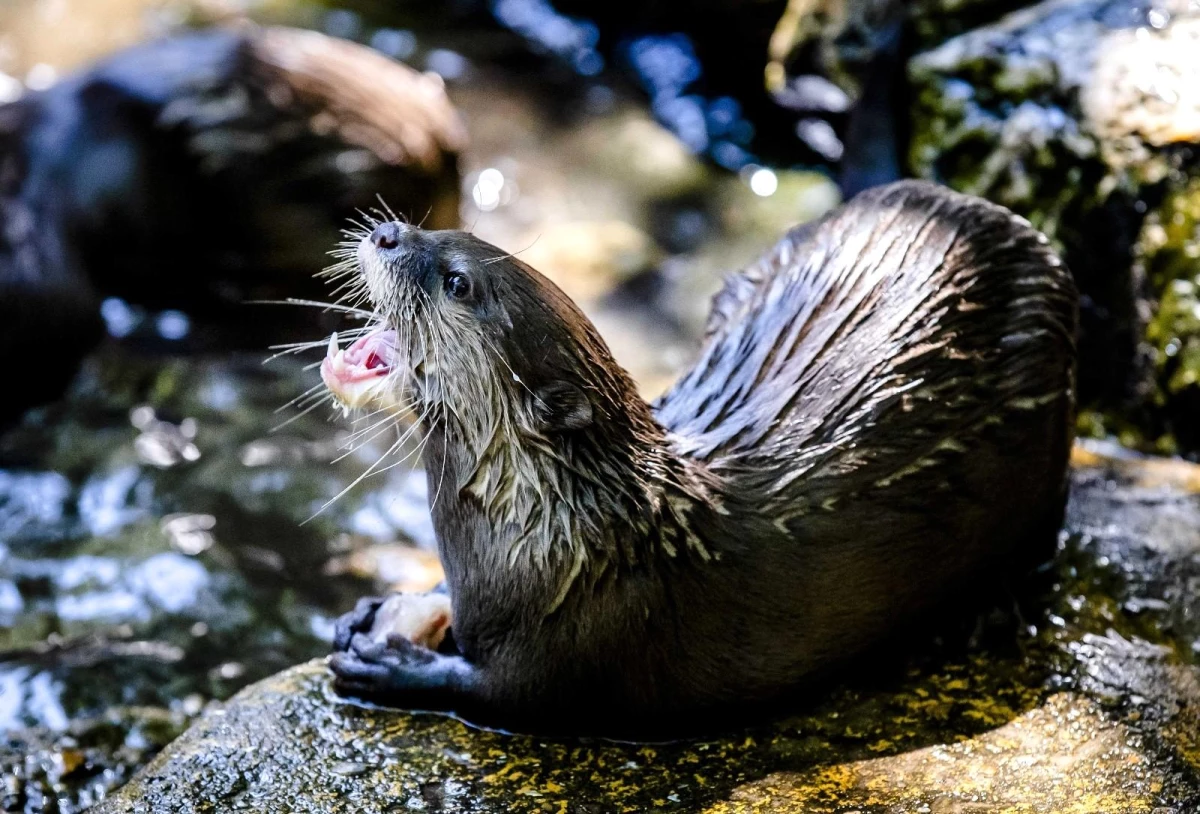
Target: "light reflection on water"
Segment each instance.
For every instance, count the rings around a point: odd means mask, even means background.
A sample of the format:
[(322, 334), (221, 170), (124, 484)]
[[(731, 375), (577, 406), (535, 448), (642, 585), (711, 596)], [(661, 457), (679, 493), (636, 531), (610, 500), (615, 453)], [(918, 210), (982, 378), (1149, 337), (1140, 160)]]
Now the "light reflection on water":
[[(52, 586), (53, 612), (60, 620), (115, 624), (129, 622), (149, 622), (157, 612), (181, 613), (198, 604), (202, 591), (210, 587), (211, 579), (203, 565), (179, 553), (163, 552), (136, 564), (111, 556), (82, 555), (65, 559), (23, 559), (11, 556), (1, 565), (3, 572), (18, 581), (38, 580)], [(24, 604), (18, 594), (15, 602)]]
[(151, 557), (134, 569), (127, 579), (126, 583), (131, 593), (143, 596), (163, 610), (169, 613), (180, 613), (197, 603), (202, 591), (209, 587), (210, 581), (208, 572), (202, 565), (182, 554), (167, 552)]
[(152, 483), (140, 480), (140, 469), (135, 466), (126, 466), (106, 476), (93, 477), (85, 484), (79, 496), (78, 513), (85, 528), (91, 535), (99, 537), (106, 536), (147, 515), (152, 498)]
[(23, 726), (40, 726), (55, 731), (63, 731), (68, 727), (70, 719), (59, 700), (59, 692), (51, 675), (47, 672), (24, 667), (11, 668), (0, 665), (0, 732)]
[(702, 77), (703, 69), (690, 37), (682, 33), (637, 37), (624, 46), (624, 52), (634, 71), (651, 98), (651, 108), (657, 117), (696, 153), (708, 152), (716, 162), (729, 169), (739, 169), (755, 159), (745, 147), (754, 136), (754, 126), (742, 117), (741, 107), (737, 100), (730, 97), (710, 99), (688, 90)]
[(0, 470), (0, 539), (10, 540), (27, 531), (38, 531), (48, 528), (57, 528), (64, 518), (64, 504), (71, 492), (71, 484), (63, 475), (53, 472), (29, 473)]
[(492, 4), (493, 13), (500, 22), (531, 40), (539, 46), (563, 59), (583, 76), (595, 76), (605, 68), (605, 61), (596, 49), (599, 38), (599, 30), (593, 23), (561, 14), (546, 0), (495, 0)]
[(406, 474), (398, 489), (370, 494), (348, 518), (350, 531), (384, 541), (393, 538), (397, 531), (426, 550), (435, 550), (437, 542), (432, 522), (428, 509), (427, 482), (424, 472), (416, 471)]
[(11, 625), (11, 617), (24, 609), (24, 602), (14, 582), (10, 580), (0, 580), (0, 619), (5, 620), (6, 627)]

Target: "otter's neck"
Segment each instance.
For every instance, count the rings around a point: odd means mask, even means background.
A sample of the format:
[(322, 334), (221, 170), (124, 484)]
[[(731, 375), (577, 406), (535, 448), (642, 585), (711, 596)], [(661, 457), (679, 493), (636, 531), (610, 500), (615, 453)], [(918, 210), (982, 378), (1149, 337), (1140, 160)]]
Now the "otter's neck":
[(702, 466), (676, 453), (646, 404), (635, 396), (623, 400), (621, 413), (602, 412), (588, 429), (546, 437), (533, 431), (517, 416), (507, 415), (485, 427), (466, 427), (452, 418), (433, 424), (424, 462), (429, 478), (435, 523), (449, 577), (457, 567), (540, 575), (550, 611), (559, 605), (578, 582), (597, 577), (609, 568), (637, 567), (659, 557), (708, 559), (711, 555), (696, 521), (699, 513), (711, 513), (718, 504), (712, 482)]

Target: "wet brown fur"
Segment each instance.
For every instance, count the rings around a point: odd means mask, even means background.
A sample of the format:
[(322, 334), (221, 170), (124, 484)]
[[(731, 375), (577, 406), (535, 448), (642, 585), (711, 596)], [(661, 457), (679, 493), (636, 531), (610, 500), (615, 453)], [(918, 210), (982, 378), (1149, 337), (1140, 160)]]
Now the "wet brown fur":
[[(359, 248), (366, 290), (413, 354), (412, 364), (397, 374), (423, 410), (428, 437), (423, 453), (453, 613), (452, 633), (459, 652), (434, 654), (397, 642), (385, 649), (353, 634), (370, 621), (370, 602), (344, 622), (333, 664), (341, 690), (403, 705), (453, 708), (481, 719), (526, 728), (621, 733), (680, 730), (698, 713), (776, 699), (872, 645), (987, 574), (1018, 570), (1049, 550), (1062, 515), (1074, 392), (1076, 294), (1071, 277), (1040, 234), (1001, 207), (923, 183), (904, 182), (868, 191), (818, 223), (797, 228), (717, 296), (704, 350), (694, 367), (654, 406), (645, 405), (590, 323), (558, 289), (525, 264), (464, 233), (408, 231), (398, 255)], [(448, 273), (470, 276), (471, 300), (451, 303), (440, 289)]]

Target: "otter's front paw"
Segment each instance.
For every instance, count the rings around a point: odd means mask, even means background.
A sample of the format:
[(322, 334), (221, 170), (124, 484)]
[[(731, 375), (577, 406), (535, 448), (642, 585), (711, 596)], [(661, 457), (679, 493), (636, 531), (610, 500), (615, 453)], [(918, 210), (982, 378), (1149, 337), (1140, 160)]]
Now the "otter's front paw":
[(386, 597), (363, 597), (357, 601), (354, 610), (339, 617), (335, 624), (335, 633), (333, 641), (333, 650), (338, 651), (345, 651), (349, 648), (353, 635), (370, 632), (374, 624), (377, 611), (385, 601)]
[(472, 669), (462, 657), (444, 655), (415, 644), (402, 636), (390, 636), (384, 644), (362, 633), (353, 635), (348, 649), (331, 656), (330, 665), (335, 677), (334, 688), (340, 694), (385, 701), (395, 705), (406, 705), (434, 709), (448, 708), (454, 705), (456, 695), (469, 687)]

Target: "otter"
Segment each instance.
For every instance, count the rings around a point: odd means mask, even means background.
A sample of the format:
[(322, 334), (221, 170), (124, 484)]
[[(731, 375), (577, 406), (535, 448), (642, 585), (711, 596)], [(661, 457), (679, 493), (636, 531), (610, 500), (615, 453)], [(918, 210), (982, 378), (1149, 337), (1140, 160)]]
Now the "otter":
[(796, 228), (716, 295), (699, 361), (660, 400), (646, 404), (588, 319), (553, 284), (520, 260), (462, 231), (426, 231), (398, 222), (381, 222), (353, 248), (358, 282), (378, 313), (378, 326), (345, 350), (332, 346), (322, 373), (345, 402), (406, 404), (419, 415), (432, 512), (449, 597), (431, 602), (443, 622), (379, 630), (381, 598), (367, 598), (339, 621), (330, 663), (337, 692), (409, 708), (453, 711), (473, 722), (529, 731), (628, 737), (669, 734), (793, 697), (900, 629), (990, 579), (1027, 570), (1052, 553), (1065, 506), (1067, 461), (1073, 425), (1077, 294), (1071, 275), (1038, 230), (1000, 206), (923, 182), (904, 181), (868, 190), (817, 222)]

